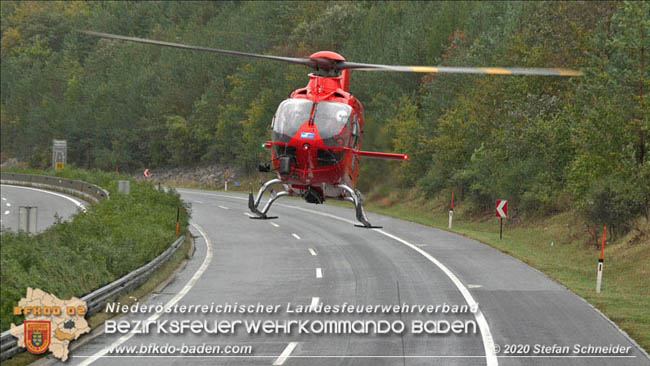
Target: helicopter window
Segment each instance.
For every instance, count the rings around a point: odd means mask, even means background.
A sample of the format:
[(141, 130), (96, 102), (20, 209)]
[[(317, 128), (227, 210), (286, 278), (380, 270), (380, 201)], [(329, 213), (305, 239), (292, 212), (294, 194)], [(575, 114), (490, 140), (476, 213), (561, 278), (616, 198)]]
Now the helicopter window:
[(324, 141), (327, 146), (345, 146), (348, 142), (351, 131), (351, 119), (352, 109), (349, 105), (333, 102), (321, 102), (316, 105), (314, 117), (314, 122), (318, 128), (319, 135)]
[(272, 123), (273, 135), (272, 137), (274, 141), (285, 142), (289, 142), (303, 124), (309, 120), (313, 105), (311, 101), (304, 99), (287, 99), (281, 103), (276, 112)]

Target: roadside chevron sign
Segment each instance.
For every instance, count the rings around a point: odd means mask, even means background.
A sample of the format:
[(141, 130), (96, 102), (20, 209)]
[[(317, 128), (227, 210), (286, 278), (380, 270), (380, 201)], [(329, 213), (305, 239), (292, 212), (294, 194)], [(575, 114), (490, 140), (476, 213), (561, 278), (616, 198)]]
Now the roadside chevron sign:
[(498, 200), (496, 204), (496, 217), (503, 218), (507, 218), (508, 216), (508, 201), (506, 200)]

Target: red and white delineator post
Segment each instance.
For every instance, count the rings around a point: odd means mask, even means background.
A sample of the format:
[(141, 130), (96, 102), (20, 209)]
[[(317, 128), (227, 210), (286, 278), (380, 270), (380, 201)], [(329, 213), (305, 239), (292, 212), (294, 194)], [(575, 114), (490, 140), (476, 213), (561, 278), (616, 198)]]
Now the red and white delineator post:
[(602, 275), (603, 271), (604, 259), (604, 249), (606, 238), (606, 234), (607, 228), (608, 227), (604, 226), (603, 238), (601, 248), (601, 254), (598, 262), (597, 283), (597, 288), (596, 286), (597, 293), (600, 293), (601, 291)]

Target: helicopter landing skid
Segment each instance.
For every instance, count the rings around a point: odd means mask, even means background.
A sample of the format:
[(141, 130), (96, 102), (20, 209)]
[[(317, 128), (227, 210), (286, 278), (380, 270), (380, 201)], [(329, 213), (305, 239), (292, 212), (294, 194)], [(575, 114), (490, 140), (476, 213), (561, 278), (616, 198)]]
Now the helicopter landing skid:
[(375, 226), (371, 224), (368, 220), (362, 205), (360, 196), (359, 192), (344, 184), (341, 184), (336, 187), (343, 189), (351, 196), (344, 198), (345, 200), (354, 204), (356, 213), (356, 218), (362, 225), (356, 224), (355, 227), (368, 228), (366, 229), (381, 228), (383, 227), (379, 226)]
[(262, 216), (249, 216), (250, 219), (259, 220), (263, 220), (276, 219), (279, 217), (277, 216), (268, 216), (264, 215)]
[(249, 199), (248, 206), (250, 210), (255, 216), (249, 216), (250, 219), (258, 219), (262, 220), (279, 218), (276, 216), (267, 216), (266, 214), (269, 210), (274, 201), (281, 197), (289, 195), (289, 192), (283, 191), (273, 195), (265, 205), (261, 211), (258, 208), (262, 197), (265, 191), (266, 191), (273, 185), (282, 183), (281, 179), (272, 179), (264, 184), (260, 189), (256, 197), (253, 196), (253, 189), (251, 183), (251, 189), (249, 195)]

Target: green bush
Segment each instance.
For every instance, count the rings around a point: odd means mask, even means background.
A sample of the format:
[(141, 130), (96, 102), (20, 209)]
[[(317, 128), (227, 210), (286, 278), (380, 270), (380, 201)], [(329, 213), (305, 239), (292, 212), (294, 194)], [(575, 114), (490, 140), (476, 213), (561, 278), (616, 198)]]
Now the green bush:
[[(176, 210), (184, 205), (176, 191), (166, 193), (155, 190), (152, 184), (132, 181), (130, 195), (117, 194), (117, 175), (98, 171), (90, 172), (72, 169), (67, 169), (55, 175), (73, 179), (77, 179), (102, 186), (110, 191), (110, 199), (89, 207), (88, 212), (76, 214), (71, 221), (57, 223), (39, 235), (31, 236), (24, 233), (2, 232), (1, 279), (1, 322), (3, 331), (9, 328), (10, 323), (20, 323), (23, 319), (13, 315), (12, 308), (25, 295), (27, 287), (38, 288), (62, 298), (79, 297), (112, 281), (143, 265), (164, 251), (176, 238), (175, 232)], [(189, 218), (189, 212), (183, 210), (181, 229), (185, 233)], [(123, 175), (118, 179), (129, 179)]]
[(615, 230), (618, 234), (627, 232), (634, 218), (644, 213), (647, 202), (647, 188), (640, 184), (636, 184), (633, 178), (612, 174), (596, 181), (591, 187), (580, 207), (582, 212), (588, 221), (596, 224), (602, 226), (606, 225)]

